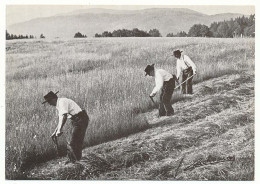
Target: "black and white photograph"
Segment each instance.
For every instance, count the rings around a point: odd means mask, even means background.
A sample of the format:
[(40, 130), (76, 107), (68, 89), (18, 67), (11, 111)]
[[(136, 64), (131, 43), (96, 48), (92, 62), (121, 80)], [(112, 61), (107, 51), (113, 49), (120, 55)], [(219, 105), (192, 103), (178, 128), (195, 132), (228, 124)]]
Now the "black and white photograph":
[(3, 96), (3, 121), (4, 163), (4, 181), (33, 180), (45, 180), (130, 181), (256, 181), (256, 148), (255, 139), (256, 133), (255, 108), (256, 40), (256, 5), (251, 1), (247, 4), (181, 4), (177, 3), (161, 4), (98, 4), (93, 3), (79, 4), (67, 4), (62, 2), (55, 4), (10, 3), (6, 0), (5, 8), (4, 58), (1, 62), (5, 63)]

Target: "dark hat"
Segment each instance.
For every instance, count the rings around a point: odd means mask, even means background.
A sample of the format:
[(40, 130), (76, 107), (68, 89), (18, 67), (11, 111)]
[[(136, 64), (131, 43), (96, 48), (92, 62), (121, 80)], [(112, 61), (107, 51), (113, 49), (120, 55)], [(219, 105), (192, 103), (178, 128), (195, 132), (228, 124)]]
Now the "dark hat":
[(54, 98), (58, 98), (56, 94), (60, 91), (58, 91), (55, 93), (52, 91), (51, 91), (46, 95), (44, 97), (45, 101), (41, 103), (43, 104), (49, 101)]
[(173, 55), (176, 57), (180, 57), (182, 52), (183, 51), (178, 50), (174, 50), (176, 51), (173, 51)]
[(149, 74), (150, 72), (150, 71), (154, 70), (154, 64), (150, 65), (147, 65), (147, 66), (144, 71), (146, 72), (145, 76)]

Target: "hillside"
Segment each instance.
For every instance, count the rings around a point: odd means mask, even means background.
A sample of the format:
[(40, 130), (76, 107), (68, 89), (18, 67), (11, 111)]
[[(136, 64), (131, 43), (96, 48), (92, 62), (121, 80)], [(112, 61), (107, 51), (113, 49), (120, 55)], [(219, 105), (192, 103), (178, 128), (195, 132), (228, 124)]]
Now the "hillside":
[(32, 34), (38, 36), (42, 33), (48, 38), (62, 37), (67, 38), (72, 38), (76, 32), (80, 31), (83, 34), (85, 34), (89, 37), (93, 37), (95, 33), (101, 33), (106, 30), (111, 31), (124, 28), (129, 29), (137, 28), (148, 31), (154, 28), (158, 28), (164, 37), (168, 33), (176, 33), (180, 31), (188, 31), (191, 26), (197, 23), (208, 25), (215, 21), (221, 21), (242, 16), (241, 14), (226, 14), (208, 15), (187, 9), (168, 9), (152, 8), (154, 9), (134, 10), (130, 10), (124, 11), (120, 10), (98, 9), (90, 9), (75, 11), (70, 13), (44, 18), (39, 18), (24, 22), (12, 25), (7, 27), (8, 32), (15, 34)]
[[(44, 95), (50, 91), (60, 91), (59, 97), (66, 97), (72, 99), (87, 111), (91, 120), (86, 134), (85, 145), (88, 147), (125, 137), (145, 130), (153, 123), (150, 119), (146, 120), (150, 115), (145, 116), (144, 113), (156, 108), (148, 96), (154, 86), (154, 78), (144, 76), (144, 69), (147, 64), (155, 63), (158, 68), (163, 68), (175, 75), (176, 69), (176, 63), (174, 57), (169, 57), (175, 49), (184, 50), (196, 63), (198, 70), (198, 74), (194, 79), (194, 83), (200, 85), (200, 82), (226, 75), (237, 74), (245, 70), (254, 71), (255, 57), (255, 40), (251, 38), (244, 39), (198, 38), (114, 38), (100, 39), (96, 38), (76, 39), (66, 40), (50, 40), (46, 39), (20, 40), (7, 40), (6, 45), (8, 49), (6, 53), (6, 132), (5, 136), (6, 146), (5, 169), (6, 179), (19, 179), (29, 167), (37, 163), (47, 162), (56, 158), (56, 150), (50, 137), (57, 125), (57, 119), (55, 108), (41, 104)], [(173, 101), (178, 101), (177, 105), (185, 99), (176, 91), (173, 97)], [(191, 116), (201, 117), (199, 109), (205, 107), (198, 105)], [(61, 147), (65, 149), (67, 136), (62, 136), (60, 141)], [(64, 135), (70, 134), (71, 124), (67, 122)], [(246, 82), (241, 81), (242, 85), (247, 86)], [(218, 94), (222, 95), (220, 86)], [(201, 100), (195, 95), (193, 99)], [(180, 111), (176, 109), (176, 117)], [(215, 103), (222, 100), (217, 98)], [(179, 109), (184, 108), (180, 103)]]
[(192, 97), (183, 97), (183, 99), (173, 104), (176, 114), (171, 117), (156, 118), (157, 109), (140, 115), (146, 116), (149, 123), (149, 128), (144, 131), (130, 136), (84, 149), (83, 160), (75, 164), (64, 165), (65, 158), (54, 160), (48, 162), (37, 166), (31, 170), (26, 172), (28, 179), (98, 179), (104, 180), (108, 179), (165, 180), (254, 180), (254, 174), (254, 77), (253, 73), (243, 72), (239, 74), (226, 75), (199, 83), (195, 85), (195, 95)]

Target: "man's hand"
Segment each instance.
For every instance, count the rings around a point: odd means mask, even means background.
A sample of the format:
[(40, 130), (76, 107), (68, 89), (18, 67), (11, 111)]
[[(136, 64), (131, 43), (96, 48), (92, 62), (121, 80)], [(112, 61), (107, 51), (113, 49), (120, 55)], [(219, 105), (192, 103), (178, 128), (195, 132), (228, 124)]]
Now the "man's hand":
[(151, 92), (150, 97), (154, 97), (156, 94), (157, 93), (152, 93)]
[(61, 136), (61, 135), (64, 133), (59, 130), (58, 129), (55, 135), (57, 137)]

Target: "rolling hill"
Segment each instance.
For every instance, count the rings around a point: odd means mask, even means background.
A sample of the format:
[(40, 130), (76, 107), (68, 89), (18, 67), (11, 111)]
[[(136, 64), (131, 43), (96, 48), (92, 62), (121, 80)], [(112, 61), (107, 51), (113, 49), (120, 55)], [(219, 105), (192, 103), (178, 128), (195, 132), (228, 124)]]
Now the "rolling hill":
[(84, 9), (54, 16), (42, 18), (33, 19), (29, 21), (18, 23), (7, 27), (8, 32), (14, 34), (31, 34), (38, 37), (42, 33), (48, 38), (53, 38), (57, 37), (66, 38), (72, 38), (77, 31), (87, 35), (89, 37), (93, 37), (95, 33), (101, 33), (104, 31), (111, 31), (124, 28), (127, 29), (131, 29), (136, 28), (148, 31), (154, 28), (158, 28), (164, 37), (167, 33), (176, 33), (180, 31), (188, 31), (191, 26), (197, 23), (208, 25), (215, 21), (221, 21), (242, 16), (242, 14), (236, 14), (228, 13), (224, 14), (208, 15), (197, 12), (189, 9), (177, 8), (168, 9), (158, 8), (151, 8), (153, 9), (135, 10), (122, 10), (100, 9)]

